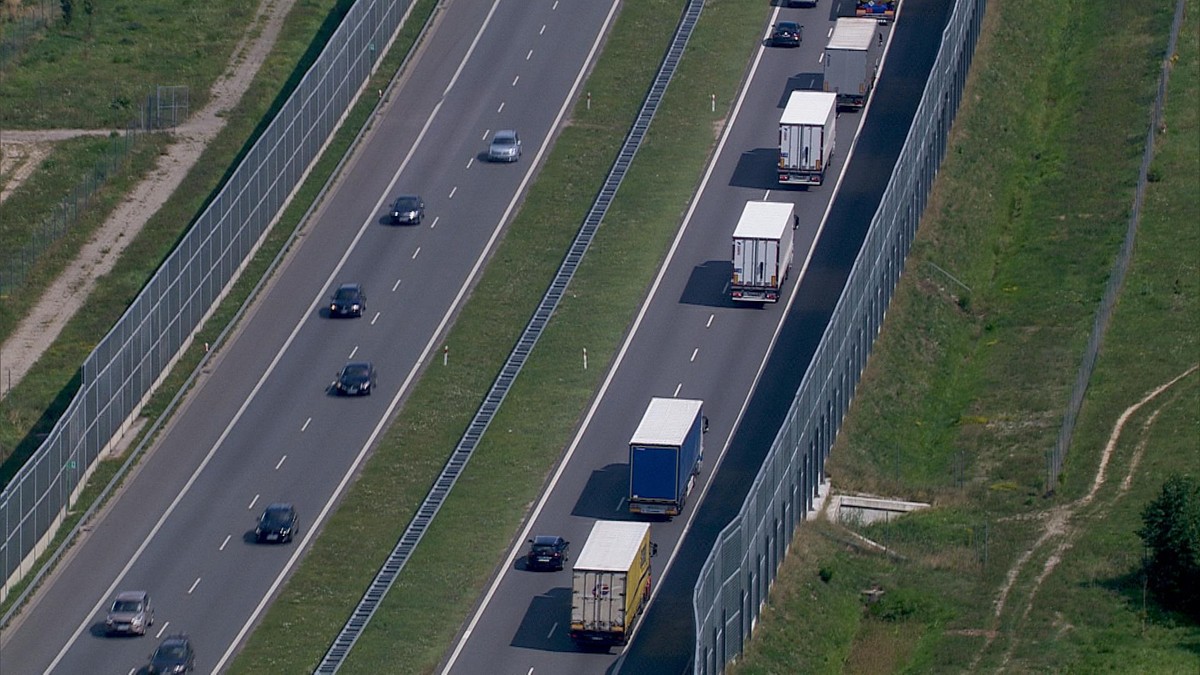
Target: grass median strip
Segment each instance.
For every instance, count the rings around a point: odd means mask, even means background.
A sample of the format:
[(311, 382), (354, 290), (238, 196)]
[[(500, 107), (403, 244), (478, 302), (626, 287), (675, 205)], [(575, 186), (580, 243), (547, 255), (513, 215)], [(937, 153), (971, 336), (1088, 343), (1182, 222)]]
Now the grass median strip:
[[(1140, 512), (1171, 472), (1195, 472), (1200, 386), (1194, 373), (1146, 405), (1125, 425), (1095, 497), (1081, 500), (1097, 480), (1100, 456), (1122, 413), (1153, 390), (1189, 370), (1200, 352), (1200, 291), (1195, 252), (1200, 245), (1200, 188), (1196, 16), (1185, 21), (1132, 268), (1101, 355), (1057, 494), (1044, 498), (1044, 455), (1053, 445), (1099, 298), (1124, 234), (1174, 3), (1077, 4), (1024, 0), (992, 3), (951, 143), (914, 250), (828, 470), (835, 488), (933, 502), (936, 508), (889, 523), (853, 530), (893, 549), (891, 557), (868, 550), (843, 527), (820, 522), (802, 527), (746, 654), (732, 672), (849, 672), (1076, 671), (1194, 672), (1200, 629), (1144, 600), (1141, 575)], [(862, 591), (876, 587), (885, 591), (878, 603), (868, 603)], [(947, 280), (938, 268), (949, 270), (967, 289)]]
[[(449, 500), (345, 664), (345, 671), (429, 672), (437, 664), (498, 564), (531, 505), (568, 440), (661, 261), (713, 145), (725, 102), (732, 98), (765, 21), (764, 7), (718, 2), (706, 8), (650, 133), (564, 300)], [(234, 673), (273, 669), (299, 672), (315, 666), (424, 496), (539, 299), (592, 200), (639, 105), (683, 9), (680, 0), (626, 3), (586, 87), (592, 94), (591, 108), (577, 107), (491, 264), (448, 338), (450, 366), (431, 365), (357, 482), (232, 668)], [(582, 370), (581, 348), (588, 348), (590, 370)], [(722, 105), (712, 114), (709, 96), (715, 92)]]

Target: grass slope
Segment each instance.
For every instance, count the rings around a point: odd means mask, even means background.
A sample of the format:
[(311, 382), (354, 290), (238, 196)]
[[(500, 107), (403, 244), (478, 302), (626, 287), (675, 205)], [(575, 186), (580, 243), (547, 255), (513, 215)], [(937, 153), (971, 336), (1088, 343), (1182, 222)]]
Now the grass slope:
[[(863, 551), (838, 525), (804, 525), (773, 590), (771, 604), (735, 673), (960, 671), (964, 670), (1197, 672), (1200, 628), (1143, 600), (1137, 528), (1141, 510), (1171, 472), (1196, 472), (1200, 429), (1200, 375), (1194, 373), (1137, 411), (1120, 436), (1095, 498), (1084, 500), (1117, 417), (1153, 389), (1192, 368), (1200, 356), (1200, 282), (1195, 251), (1200, 249), (1200, 187), (1196, 19), (1193, 2), (1183, 28), (1134, 261), (1103, 349), (1057, 493), (1045, 499), (1045, 454), (1053, 444), (1097, 305), (1124, 233), (1174, 3), (1103, 3), (1008, 0), (992, 2), (949, 151), (891, 311), (829, 466), (835, 487), (933, 501), (936, 509), (861, 531), (904, 556), (895, 559)], [(998, 617), (994, 604), (1009, 569), (1019, 570)], [(866, 607), (860, 592), (877, 584), (887, 592), (878, 604)], [(1033, 543), (1061, 515), (1062, 532), (1043, 547)], [(949, 270), (971, 290), (956, 286), (929, 263)], [(1026, 550), (1032, 550), (1028, 565), (1014, 566)]]

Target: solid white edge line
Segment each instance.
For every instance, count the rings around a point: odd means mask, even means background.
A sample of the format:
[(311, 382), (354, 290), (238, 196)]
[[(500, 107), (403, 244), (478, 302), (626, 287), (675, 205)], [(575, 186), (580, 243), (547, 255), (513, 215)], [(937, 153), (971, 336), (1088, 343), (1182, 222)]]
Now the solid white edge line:
[[(578, 73), (574, 84), (558, 114), (552, 129), (558, 128), (569, 104), (574, 98), (590, 65), (594, 60), (599, 47), (613, 20), (621, 0), (613, 0), (609, 13), (594, 42), (582, 69)], [(480, 606), (457, 643), (441, 673), (448, 673), (453, 666), (483, 612), (503, 577), (504, 572), (500, 573), (487, 592)], [(518, 541), (516, 548), (522, 545), (547, 498), (548, 490), (542, 497)], [(577, 445), (579, 435), (572, 443), (552, 480), (550, 487), (556, 483)], [(544, 142), (533, 163), (536, 167), (546, 149), (547, 144)], [(528, 174), (520, 187), (518, 195), (523, 192), (528, 180)], [(584, 422), (585, 427), (594, 412), (594, 405)], [(605, 389), (612, 376), (612, 370), (605, 383)]]
[[(462, 285), (450, 308), (443, 316), (439, 324), (368, 440), (362, 447), (354, 462), (347, 470), (329, 501), (315, 519), (279, 576), (275, 580), (218, 663), (214, 668), (214, 672), (221, 670), (248, 632), (295, 563), (313, 534), (324, 520), (333, 504), (340, 496), (357, 471), (367, 452), (383, 429), (427, 358), (437, 343), (480, 272), (491, 251), (532, 178), (534, 171), (549, 148), (549, 138), (560, 125), (594, 59), (619, 4), (619, 0), (613, 0), (610, 12), (570, 90), (566, 95), (546, 138), (541, 145), (518, 187), (474, 265), (466, 282)], [(440, 102), (423, 129), (420, 136), (397, 173), (397, 177), (409, 160), (432, 121), (433, 116), (441, 106)], [(323, 301), (324, 291), (317, 299)], [(349, 254), (349, 249), (343, 257), (343, 262)], [(332, 275), (326, 286), (332, 283)]]
[[(701, 183), (689, 207), (682, 224), (637, 316), (602, 384), (586, 414), (576, 435), (569, 446), (537, 504), (527, 519), (526, 524), (507, 557), (512, 557), (519, 552), (550, 497), (585, 434), (652, 302), (698, 205), (699, 199), (711, 177), (736, 120), (765, 50), (760, 46), (751, 69)], [(447, 675), (508, 571), (505, 567), (492, 583), (442, 671), (442, 675)], [(674, 557), (674, 551), (659, 577), (662, 578)], [(717, 459), (717, 467), (728, 445), (728, 440)], [(687, 523), (688, 528), (696, 510), (692, 508)], [(780, 9), (776, 7), (771, 20), (775, 20)], [(658, 586), (652, 588), (651, 601), (656, 593)], [(688, 532), (686, 526), (679, 540)]]
[[(577, 448), (643, 320), (698, 205), (699, 197), (704, 192), (739, 114), (766, 47), (760, 45), (752, 66), (709, 165), (677, 235), (641, 309), (580, 427), (551, 479), (507, 557), (511, 558), (519, 552)], [(702, 503), (727, 451), (730, 441), (742, 418), (775, 344), (825, 226), (829, 212), (851, 158), (871, 103), (869, 99), (862, 115), (814, 238), (785, 307), (747, 395), (731, 427), (731, 432), (710, 470), (710, 480), (706, 481), (695, 504)], [(493, 581), (441, 673), (447, 675), (470, 637), (508, 570), (504, 568)], [(678, 541), (684, 541), (699, 510), (697, 506), (690, 511)], [(679, 551), (678, 544), (672, 551), (658, 576), (660, 580), (665, 578)], [(650, 603), (654, 600), (660, 586), (656, 584), (652, 587)], [(771, 24), (776, 21), (779, 11), (777, 6), (771, 16)], [(623, 655), (632, 641), (632, 637), (618, 655)], [(882, 71), (886, 47), (879, 66)], [(633, 629), (635, 637), (641, 622)], [(892, 37), (889, 30), (888, 46)]]

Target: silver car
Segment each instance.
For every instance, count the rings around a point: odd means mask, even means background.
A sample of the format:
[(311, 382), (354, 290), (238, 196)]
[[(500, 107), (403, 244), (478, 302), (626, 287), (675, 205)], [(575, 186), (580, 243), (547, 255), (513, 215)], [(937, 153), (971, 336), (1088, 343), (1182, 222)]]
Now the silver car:
[(488, 152), (488, 160), (496, 162), (515, 162), (521, 157), (521, 143), (519, 136), (515, 130), (501, 130), (494, 133)]
[(110, 634), (123, 634), (144, 635), (148, 627), (153, 625), (153, 610), (149, 594), (144, 591), (125, 591), (118, 594), (110, 607), (105, 622), (106, 632)]

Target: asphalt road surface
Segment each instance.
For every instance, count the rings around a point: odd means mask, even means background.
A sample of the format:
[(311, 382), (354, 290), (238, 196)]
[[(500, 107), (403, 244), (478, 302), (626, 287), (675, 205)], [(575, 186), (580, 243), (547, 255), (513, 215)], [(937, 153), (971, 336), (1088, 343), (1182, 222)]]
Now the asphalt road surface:
[[(610, 23), (617, 2), (497, 0), (490, 2), (449, 2), (371, 132), (278, 274), (124, 487), (3, 637), (3, 673), (128, 673), (140, 667), (163, 635), (186, 631), (197, 644), (197, 672), (210, 672), (224, 667), (303, 552), (310, 537), (401, 400), (421, 363), (435, 351), (438, 339), (505, 225)], [(107, 638), (102, 630), (106, 607), (116, 591), (149, 590), (156, 608), (156, 622), (145, 638)], [(262, 545), (254, 543), (254, 522), (266, 503), (292, 501), (299, 509), (301, 529), (294, 544)], [(370, 397), (336, 398), (326, 391), (336, 371), (349, 359), (373, 361), (379, 370), (378, 390)], [(321, 309), (334, 286), (349, 281), (364, 283), (369, 305), (362, 319), (330, 320)], [(524, 142), (524, 157), (514, 165), (481, 162), (492, 130), (517, 127)], [(428, 207), (420, 226), (392, 226), (383, 217), (392, 197), (401, 192), (420, 192)]]
[[(805, 39), (799, 49), (763, 49), (753, 69), (745, 96), (666, 267), (601, 394), (520, 541), (538, 533), (564, 535), (578, 554), (595, 519), (627, 520), (627, 443), (651, 396), (703, 398), (711, 429), (705, 439), (705, 472), (701, 476), (702, 504), (693, 498), (681, 517), (652, 523), (651, 538), (660, 546), (653, 573), (661, 581), (630, 646), (601, 653), (580, 651), (568, 638), (571, 570), (549, 573), (524, 571), (517, 548), (449, 657), (444, 673), (689, 673), (694, 645), (692, 593), (698, 572), (720, 531), (736, 513), (778, 429), (839, 296), (911, 122), (948, 16), (949, 0), (906, 0), (899, 24), (879, 31), (890, 43), (886, 64), (865, 123), (847, 167), (847, 152), (863, 115), (843, 113), (838, 120), (838, 146), (831, 173), (846, 172), (832, 206), (833, 183), (810, 189), (779, 189), (775, 182), (776, 122), (792, 89), (819, 89), (823, 78), (819, 56), (839, 10), (835, 3), (814, 9), (779, 9), (774, 20), (794, 20), (805, 25)], [(757, 308), (728, 301), (730, 236), (745, 200), (793, 201), (802, 220), (796, 237), (796, 263), (786, 297), (778, 304)], [(716, 477), (708, 472), (720, 456)]]

